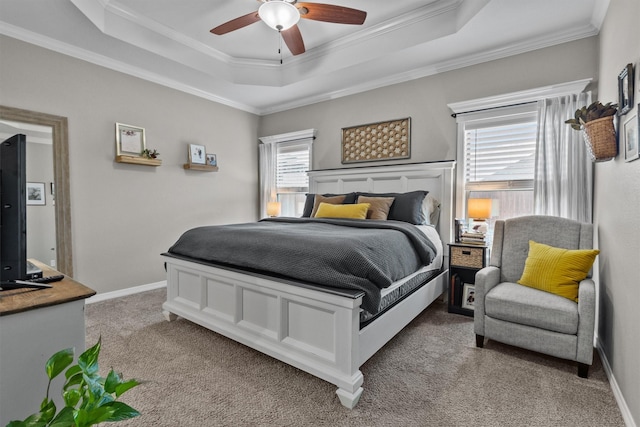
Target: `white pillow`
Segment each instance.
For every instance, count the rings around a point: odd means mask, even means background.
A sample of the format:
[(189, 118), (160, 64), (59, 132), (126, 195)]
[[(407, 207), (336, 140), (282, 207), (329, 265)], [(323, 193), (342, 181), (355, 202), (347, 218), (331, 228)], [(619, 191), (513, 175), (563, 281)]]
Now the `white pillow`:
[(427, 223), (435, 226), (438, 224), (440, 212), (440, 202), (436, 198), (429, 194), (425, 198), (422, 204), (422, 210)]

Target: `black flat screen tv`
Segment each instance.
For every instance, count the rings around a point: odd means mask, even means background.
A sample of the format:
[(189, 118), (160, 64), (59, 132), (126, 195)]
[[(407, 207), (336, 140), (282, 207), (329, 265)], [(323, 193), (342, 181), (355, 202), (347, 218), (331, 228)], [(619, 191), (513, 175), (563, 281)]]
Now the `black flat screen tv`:
[(1, 264), (0, 277), (2, 282), (27, 279), (26, 228), (26, 135), (18, 134), (0, 143), (0, 260)]

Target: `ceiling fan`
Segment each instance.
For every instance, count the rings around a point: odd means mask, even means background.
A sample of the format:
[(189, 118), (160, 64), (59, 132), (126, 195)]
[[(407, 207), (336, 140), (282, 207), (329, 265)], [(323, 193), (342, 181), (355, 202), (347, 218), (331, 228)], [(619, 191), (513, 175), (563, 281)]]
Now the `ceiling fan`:
[(217, 35), (222, 35), (247, 26), (261, 20), (274, 29), (280, 32), (285, 43), (293, 55), (298, 55), (305, 52), (305, 46), (297, 22), (302, 18), (325, 22), (358, 25), (362, 25), (366, 18), (367, 12), (351, 8), (329, 4), (302, 2), (295, 0), (257, 0), (263, 3), (258, 10), (234, 19), (213, 28), (210, 32)]

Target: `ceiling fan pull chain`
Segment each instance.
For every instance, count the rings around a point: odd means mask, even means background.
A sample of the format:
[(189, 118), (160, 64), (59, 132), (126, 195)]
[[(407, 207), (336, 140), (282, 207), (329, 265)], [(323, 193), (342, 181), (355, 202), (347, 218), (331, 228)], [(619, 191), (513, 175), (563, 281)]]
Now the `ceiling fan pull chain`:
[(278, 37), (279, 43), (278, 52), (280, 56), (280, 62), (281, 66), (283, 64), (282, 53), (282, 41), (281, 30), (278, 30)]

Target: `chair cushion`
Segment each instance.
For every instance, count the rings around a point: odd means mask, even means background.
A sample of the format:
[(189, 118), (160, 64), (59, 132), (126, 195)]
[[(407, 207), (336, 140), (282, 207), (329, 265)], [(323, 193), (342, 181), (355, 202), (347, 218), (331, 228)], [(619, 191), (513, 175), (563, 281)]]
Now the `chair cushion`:
[(485, 311), (486, 315), (496, 319), (566, 334), (577, 334), (579, 319), (578, 304), (566, 298), (547, 292), (524, 286), (511, 282), (503, 282), (491, 289), (485, 296)]
[(558, 248), (536, 242), (532, 240), (529, 243), (529, 250), (522, 276), (517, 282), (522, 285), (531, 287), (556, 294), (577, 302), (579, 282), (586, 278), (599, 250), (570, 250), (562, 248)]

